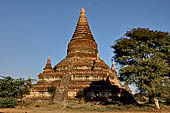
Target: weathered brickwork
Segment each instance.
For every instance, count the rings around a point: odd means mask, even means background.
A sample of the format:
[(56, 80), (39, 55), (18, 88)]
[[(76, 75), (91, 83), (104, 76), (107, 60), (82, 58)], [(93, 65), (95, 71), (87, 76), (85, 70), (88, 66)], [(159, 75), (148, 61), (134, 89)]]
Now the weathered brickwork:
[[(39, 79), (37, 84), (31, 89), (31, 94), (26, 97), (31, 98), (40, 98), (48, 99), (50, 98), (50, 94), (48, 92), (48, 87), (53, 86), (57, 87), (55, 100), (57, 101), (59, 100), (61, 101), (65, 99), (74, 99), (77, 91), (89, 87), (93, 82), (98, 81), (106, 81), (107, 77), (111, 83), (111, 84), (115, 85), (121, 89), (123, 89), (122, 85), (118, 79), (113, 62), (111, 68), (101, 59), (100, 59), (98, 51), (98, 47), (92, 34), (86, 17), (85, 10), (82, 8), (80, 16), (74, 33), (68, 45), (67, 54), (66, 58), (52, 68), (49, 57), (43, 73), (40, 73), (38, 76)], [(60, 95), (68, 95), (64, 97)], [(90, 91), (91, 94), (94, 91)], [(102, 94), (105, 92), (101, 93)]]

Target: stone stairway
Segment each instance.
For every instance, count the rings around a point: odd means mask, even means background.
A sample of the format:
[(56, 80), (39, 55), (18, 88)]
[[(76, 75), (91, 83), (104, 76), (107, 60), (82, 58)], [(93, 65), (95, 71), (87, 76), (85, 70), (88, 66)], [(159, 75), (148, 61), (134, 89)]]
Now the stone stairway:
[(69, 64), (67, 72), (64, 74), (59, 86), (60, 87), (57, 87), (54, 99), (54, 101), (64, 102), (63, 101), (67, 100), (68, 96), (68, 88), (71, 78), (70, 74), (72, 69), (72, 66), (70, 65)]

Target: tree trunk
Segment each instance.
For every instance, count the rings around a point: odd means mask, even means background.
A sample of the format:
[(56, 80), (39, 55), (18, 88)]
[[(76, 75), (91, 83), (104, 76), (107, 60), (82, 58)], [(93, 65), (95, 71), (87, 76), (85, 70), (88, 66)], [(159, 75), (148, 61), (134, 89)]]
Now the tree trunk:
[(154, 96), (154, 101), (157, 109), (160, 109), (159, 103), (158, 98), (157, 100)]

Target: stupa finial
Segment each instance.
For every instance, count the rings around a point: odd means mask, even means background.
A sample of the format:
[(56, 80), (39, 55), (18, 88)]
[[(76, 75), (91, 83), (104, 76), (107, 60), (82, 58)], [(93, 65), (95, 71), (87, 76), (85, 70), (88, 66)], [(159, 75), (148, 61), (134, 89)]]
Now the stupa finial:
[(48, 56), (48, 60), (50, 60), (50, 56)]
[(46, 65), (44, 69), (44, 72), (51, 72), (52, 70), (51, 61), (50, 60), (50, 56), (48, 56), (48, 59)]
[(111, 70), (113, 71), (114, 70), (115, 72), (114, 61), (112, 61), (112, 65)]
[(81, 14), (85, 14), (85, 9), (83, 7), (81, 10)]
[(50, 56), (48, 56), (47, 64), (51, 64)]

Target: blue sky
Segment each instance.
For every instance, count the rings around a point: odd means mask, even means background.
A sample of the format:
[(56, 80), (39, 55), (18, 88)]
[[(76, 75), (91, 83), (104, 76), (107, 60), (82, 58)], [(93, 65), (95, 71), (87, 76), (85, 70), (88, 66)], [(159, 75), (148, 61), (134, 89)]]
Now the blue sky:
[(154, 30), (158, 30), (170, 32), (170, 0), (0, 0), (0, 75), (9, 75), (15, 77), (22, 77), (27, 78), (29, 74), (33, 78), (37, 79), (37, 75), (42, 72), (47, 60), (47, 56), (51, 56), (52, 67), (53, 66), (61, 61), (66, 55), (67, 50), (67, 46), (72, 36), (74, 31), (80, 14), (81, 8), (85, 8), (88, 21), (93, 34), (98, 45), (99, 53), (100, 56), (110, 67), (111, 63), (111, 58), (113, 55), (113, 50), (109, 47), (114, 44), (114, 41), (124, 36), (125, 32), (133, 28), (142, 27), (149, 28)]

